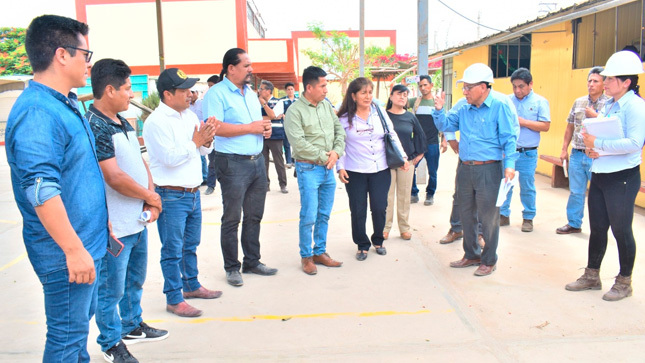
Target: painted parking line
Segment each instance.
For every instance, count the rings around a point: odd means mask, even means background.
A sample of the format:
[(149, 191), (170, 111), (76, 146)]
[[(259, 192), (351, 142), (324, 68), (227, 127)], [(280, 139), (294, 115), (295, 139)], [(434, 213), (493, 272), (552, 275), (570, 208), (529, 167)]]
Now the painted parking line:
[(346, 317), (357, 317), (366, 318), (390, 316), (420, 315), (434, 313), (454, 313), (455, 309), (447, 309), (438, 311), (434, 311), (427, 309), (422, 309), (415, 311), (386, 311), (364, 312), (347, 312), (329, 313), (307, 314), (281, 315), (255, 315), (244, 317), (224, 317), (202, 318), (192, 319), (188, 320), (184, 319), (168, 320), (163, 319), (155, 320), (146, 320), (146, 322), (151, 324), (169, 322), (169, 321), (182, 323), (195, 324), (201, 324), (211, 322), (242, 322), (265, 321), (286, 321), (294, 319), (332, 319)]
[(17, 257), (13, 260), (5, 265), (1, 267), (0, 266), (0, 271), (2, 271), (9, 268), (10, 267), (21, 261), (27, 257), (27, 252), (23, 252), (20, 256)]

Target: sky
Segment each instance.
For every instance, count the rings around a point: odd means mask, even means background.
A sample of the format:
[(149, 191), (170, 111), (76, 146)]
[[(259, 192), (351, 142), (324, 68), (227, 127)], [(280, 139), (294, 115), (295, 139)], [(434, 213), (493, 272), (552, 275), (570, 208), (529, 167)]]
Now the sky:
[[(360, 26), (359, 12), (360, 0), (254, 0), (267, 28), (266, 38), (290, 37), (290, 30), (307, 30), (308, 23), (317, 22), (322, 23), (322, 28), (328, 30), (359, 30)], [(555, 8), (569, 7), (576, 0), (462, 0), (456, 1), (444, 0), (444, 2), (461, 14), (488, 27), (503, 30), (545, 14), (542, 10), (548, 7)], [(397, 33), (397, 53), (417, 54), (417, 0), (365, 0), (365, 30), (388, 30), (395, 29)], [(430, 53), (467, 43), (497, 32), (474, 24), (454, 13), (436, 0), (428, 0), (429, 13), (428, 24), (428, 45)]]
[[(254, 0), (267, 28), (266, 38), (282, 38), (291, 36), (290, 31), (306, 30), (309, 23), (316, 22), (321, 23), (324, 30), (359, 30), (359, 0)], [(491, 28), (503, 30), (545, 14), (542, 10), (548, 6), (558, 8), (571, 6), (576, 0), (443, 0), (453, 9), (471, 19)], [(365, 30), (388, 30), (395, 29), (397, 33), (397, 52), (401, 54), (417, 54), (417, 0), (365, 0)], [(474, 24), (454, 13), (436, 0), (428, 0), (429, 7), (428, 44), (430, 53), (467, 43), (497, 32)], [(20, 1), (0, 0), (2, 2), (12, 2), (11, 11), (0, 11), (0, 27), (9, 26), (27, 27), (32, 18), (47, 13), (75, 17), (74, 0), (24, 0)]]

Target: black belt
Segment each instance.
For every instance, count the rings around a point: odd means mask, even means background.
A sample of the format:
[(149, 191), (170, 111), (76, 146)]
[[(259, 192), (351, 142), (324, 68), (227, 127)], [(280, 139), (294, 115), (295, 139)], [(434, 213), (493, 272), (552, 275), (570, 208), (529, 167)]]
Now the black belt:
[(227, 153), (215, 152), (215, 155), (224, 157), (233, 158), (238, 158), (242, 159), (255, 160), (262, 156), (262, 152), (254, 155), (249, 155), (233, 154)]
[(467, 165), (480, 165), (489, 164), (497, 162), (499, 162), (499, 160), (495, 160), (479, 161), (466, 161), (460, 160), (461, 163)]
[(584, 153), (584, 152), (587, 150), (583, 149), (572, 148), (572, 152), (573, 152), (575, 151)]
[(538, 148), (536, 147), (519, 147), (521, 148), (517, 148), (516, 151), (521, 153), (522, 152), (528, 151), (530, 150), (534, 150)]

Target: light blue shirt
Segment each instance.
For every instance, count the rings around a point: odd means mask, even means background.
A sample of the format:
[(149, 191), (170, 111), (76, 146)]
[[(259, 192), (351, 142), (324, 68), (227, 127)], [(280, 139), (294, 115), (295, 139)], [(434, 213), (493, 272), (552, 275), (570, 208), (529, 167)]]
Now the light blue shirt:
[[(467, 101), (465, 97), (462, 97), (462, 98), (458, 100), (456, 104), (448, 111), (451, 112), (455, 112), (458, 108), (463, 106), (463, 105), (467, 104)], [(456, 133), (454, 132), (443, 132), (444, 136), (446, 140), (447, 141), (451, 141), (456, 140)]]
[(594, 144), (594, 149), (621, 154), (615, 155), (603, 155), (593, 160), (591, 171), (595, 173), (610, 173), (628, 169), (635, 167), (641, 164), (641, 152), (645, 139), (645, 101), (641, 98), (635, 95), (633, 91), (629, 91), (616, 102), (613, 98), (609, 100), (601, 112), (603, 116), (616, 116), (621, 120), (624, 134), (624, 138), (609, 140), (596, 138)]
[[(233, 125), (249, 124), (255, 121), (262, 120), (261, 107), (257, 94), (247, 85), (244, 86), (244, 94), (225, 76), (222, 81), (211, 87), (205, 95), (202, 103), (204, 112), (207, 117), (214, 116), (219, 120)], [(215, 150), (218, 152), (245, 155), (255, 155), (262, 152), (264, 138), (262, 134), (247, 134), (243, 135), (230, 137), (215, 136)]]
[[(531, 89), (530, 93), (521, 100), (517, 98), (514, 94), (509, 95), (516, 109), (518, 116), (531, 121), (550, 122), (550, 109), (548, 100), (541, 96), (535, 93)], [(520, 132), (516, 147), (538, 147), (540, 142), (540, 132), (532, 130), (526, 127), (520, 127)]]
[(491, 89), (489, 95), (480, 107), (468, 104), (463, 104), (459, 107), (453, 107), (447, 114), (442, 110), (433, 110), (433, 116), (435, 124), (440, 131), (447, 132), (460, 131), (460, 140), (459, 155), (461, 160), (468, 161), (504, 160), (504, 167), (515, 169), (515, 162), (518, 157), (516, 146), (519, 124), (516, 111), (512, 103), (506, 95)]

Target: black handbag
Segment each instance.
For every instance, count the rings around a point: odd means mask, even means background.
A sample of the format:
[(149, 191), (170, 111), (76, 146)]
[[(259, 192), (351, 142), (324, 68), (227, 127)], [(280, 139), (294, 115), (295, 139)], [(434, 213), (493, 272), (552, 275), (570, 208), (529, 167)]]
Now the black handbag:
[(385, 120), (384, 116), (381, 111), (379, 106), (374, 105), (379, 115), (383, 128), (385, 132), (384, 137), (386, 157), (386, 161), (389, 168), (394, 169), (401, 167), (405, 164), (405, 160), (401, 154), (399, 150), (395, 145), (395, 142)]

